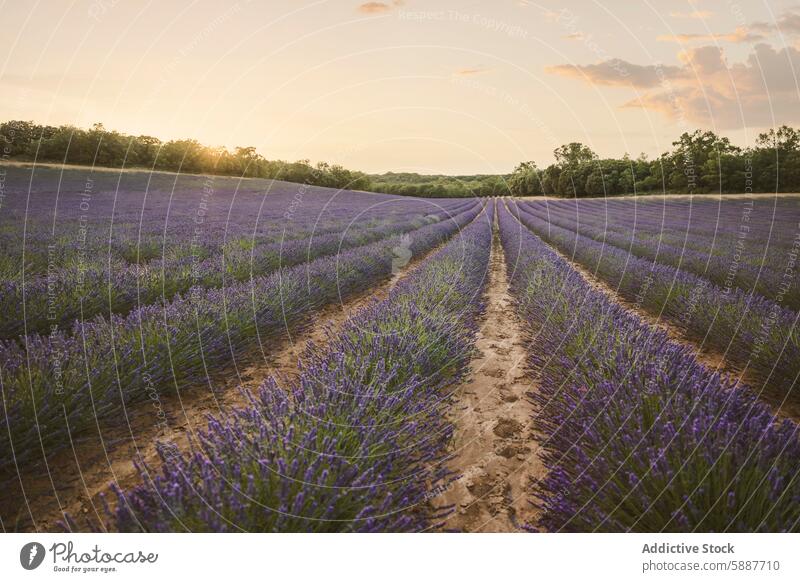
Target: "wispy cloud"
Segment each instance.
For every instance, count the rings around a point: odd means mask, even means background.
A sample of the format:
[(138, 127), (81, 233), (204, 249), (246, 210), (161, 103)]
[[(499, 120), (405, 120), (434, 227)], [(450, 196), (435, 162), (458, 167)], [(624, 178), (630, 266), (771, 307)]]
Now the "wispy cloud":
[(779, 50), (760, 42), (744, 62), (729, 64), (722, 49), (716, 46), (697, 47), (679, 53), (680, 66), (638, 65), (619, 59), (615, 59), (592, 65), (561, 65), (547, 69), (551, 73), (578, 79), (589, 84), (611, 86), (628, 86), (640, 92), (636, 97), (623, 104), (623, 108), (642, 108), (662, 114), (673, 120), (724, 129), (768, 126), (777, 123), (800, 123), (800, 109), (797, 105), (797, 90), (794, 71), (800, 71), (800, 49), (790, 46)]
[(715, 14), (711, 11), (707, 10), (697, 10), (689, 12), (673, 12), (669, 15), (674, 18), (685, 19), (705, 20), (712, 17)]
[(373, 1), (364, 3), (358, 6), (358, 10), (363, 13), (370, 14), (377, 14), (389, 12), (395, 7), (404, 5), (404, 0), (395, 0), (392, 2), (383, 2)]
[(738, 27), (733, 32), (727, 33), (691, 34), (679, 34), (661, 35), (656, 38), (660, 41), (684, 43), (695, 42), (717, 42), (722, 41), (736, 43), (754, 42), (762, 40), (766, 37), (763, 34), (749, 31), (746, 27)]
[(453, 74), (456, 76), (472, 76), (476, 75), (483, 74), (490, 71), (491, 69), (484, 67), (471, 67), (469, 68), (464, 68), (456, 70)]
[(545, 21), (549, 23), (557, 23), (563, 18), (564, 14), (564, 9), (558, 11), (547, 9), (542, 9), (541, 14)]
[(583, 65), (559, 65), (546, 68), (546, 72), (558, 75), (582, 80), (591, 84), (610, 86), (625, 86), (639, 88), (657, 87), (666, 78), (678, 78), (686, 72), (680, 67), (660, 65), (638, 65), (619, 59), (610, 59), (597, 64)]
[(775, 22), (757, 22), (752, 25), (752, 29), (768, 33), (778, 32), (785, 34), (796, 34), (800, 33), (800, 7), (794, 7), (783, 12)]

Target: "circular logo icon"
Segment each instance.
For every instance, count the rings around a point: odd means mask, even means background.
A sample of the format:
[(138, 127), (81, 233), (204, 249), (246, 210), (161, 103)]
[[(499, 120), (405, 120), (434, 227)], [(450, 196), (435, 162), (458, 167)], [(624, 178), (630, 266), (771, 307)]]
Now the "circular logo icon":
[(23, 546), (20, 552), (20, 562), (23, 568), (27, 570), (33, 570), (40, 566), (44, 559), (45, 555), (45, 549), (43, 545), (37, 542), (30, 542)]

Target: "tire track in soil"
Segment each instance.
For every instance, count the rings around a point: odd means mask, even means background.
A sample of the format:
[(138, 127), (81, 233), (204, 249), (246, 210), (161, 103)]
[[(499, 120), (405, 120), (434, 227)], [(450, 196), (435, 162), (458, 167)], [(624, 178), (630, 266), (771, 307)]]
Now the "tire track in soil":
[(677, 326), (660, 316), (655, 315), (625, 298), (604, 280), (548, 242), (542, 239), (553, 251), (563, 259), (595, 290), (603, 294), (609, 299), (650, 326), (658, 328), (665, 332), (671, 341), (689, 348), (699, 362), (709, 368), (732, 378), (738, 382), (738, 386), (754, 392), (759, 399), (770, 407), (777, 417), (800, 422), (800, 403), (793, 402), (774, 391), (755, 374), (748, 370), (743, 370), (726, 358), (724, 354), (697, 341)]
[(539, 456), (538, 436), (533, 426), (536, 409), (526, 394), (535, 386), (524, 369), (527, 358), (524, 332), (513, 306), (506, 270), (505, 256), (500, 242), (497, 223), (495, 223), (492, 244), (489, 280), (485, 297), (487, 304), (476, 341), (477, 354), (471, 362), (471, 375), (455, 391), (451, 419), (455, 426), (453, 457), (448, 467), (459, 475), (434, 502), (443, 505), (453, 505), (455, 510), (444, 522), (442, 528), (470, 532), (519, 532), (522, 526), (537, 521), (538, 510), (530, 501), (532, 482), (545, 476), (545, 468)]
[(389, 279), (338, 304), (324, 307), (316, 313), (310, 326), (286, 335), (275, 352), (246, 356), (224, 370), (212, 373), (202, 387), (182, 388), (178, 394), (160, 395), (161, 407), (169, 420), (166, 430), (160, 425), (152, 402), (138, 403), (127, 408), (128, 423), (121, 426), (103, 426), (100, 432), (73, 439), (72, 449), (56, 456), (49, 464), (57, 489), (55, 493), (46, 474), (24, 477), (25, 497), (18, 487), (7, 487), (0, 498), (0, 513), (3, 531), (62, 532), (63, 513), (68, 513), (83, 529), (89, 524), (100, 529), (105, 517), (101, 495), (106, 494), (110, 506), (116, 502), (110, 492), (110, 483), (116, 483), (122, 490), (134, 486), (141, 481), (132, 459), (141, 458), (155, 474), (159, 469), (161, 462), (156, 449), (156, 441), (173, 442), (180, 451), (186, 451), (197, 430), (206, 430), (208, 415), (220, 416), (233, 408), (247, 404), (247, 398), (240, 388), (255, 390), (265, 378), (271, 375), (283, 381), (297, 376), (299, 359), (309, 344), (325, 345), (330, 333), (336, 333), (352, 314), (373, 301), (385, 299), (398, 281), (414, 272), (423, 262), (454, 237), (450, 237), (426, 253), (414, 257)]

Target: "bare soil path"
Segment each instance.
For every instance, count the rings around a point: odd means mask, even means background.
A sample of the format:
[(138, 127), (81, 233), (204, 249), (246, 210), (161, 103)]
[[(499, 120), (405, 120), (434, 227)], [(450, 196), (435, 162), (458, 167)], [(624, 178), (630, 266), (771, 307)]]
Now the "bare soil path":
[(74, 439), (71, 449), (57, 455), (49, 464), (55, 487), (45, 473), (23, 476), (24, 495), (18, 484), (0, 492), (0, 521), (2, 531), (64, 531), (59, 523), (66, 512), (82, 527), (102, 529), (105, 518), (102, 496), (108, 495), (112, 482), (124, 490), (141, 482), (132, 459), (140, 458), (155, 471), (161, 466), (156, 447), (158, 441), (174, 443), (179, 450), (185, 451), (198, 430), (206, 430), (208, 415), (220, 416), (248, 401), (242, 389), (255, 390), (268, 375), (288, 379), (297, 374), (297, 362), (309, 343), (325, 345), (328, 330), (333, 333), (356, 311), (373, 301), (384, 299), (395, 284), (416, 269), (425, 258), (437, 251), (441, 244), (427, 253), (414, 257), (390, 279), (338, 304), (323, 308), (316, 314), (312, 325), (286, 339), (274, 350), (266, 346), (226, 369), (212, 372), (205, 385), (171, 392), (152, 402), (139, 403), (127, 408), (127, 422), (121, 417), (115, 423)]
[(471, 364), (472, 375), (456, 390), (451, 420), (456, 426), (453, 457), (449, 467), (460, 476), (435, 501), (455, 505), (455, 511), (444, 523), (443, 528), (471, 532), (512, 532), (536, 521), (537, 509), (530, 504), (531, 479), (544, 477), (544, 467), (539, 457), (537, 438), (532, 425), (536, 411), (526, 394), (535, 388), (533, 382), (525, 373), (526, 351), (523, 330), (514, 310), (510, 295), (503, 249), (495, 226), (490, 263), (490, 274), (486, 293), (487, 307), (476, 341), (477, 353)]

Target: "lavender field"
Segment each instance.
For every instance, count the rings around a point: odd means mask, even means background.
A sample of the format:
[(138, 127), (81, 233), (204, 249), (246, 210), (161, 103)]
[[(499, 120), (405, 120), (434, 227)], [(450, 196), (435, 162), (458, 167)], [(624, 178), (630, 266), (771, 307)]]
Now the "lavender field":
[(0, 218), (2, 289), (0, 296), (0, 482), (0, 515), (4, 531), (447, 531), (796, 531), (800, 529), (800, 399), (795, 386), (800, 369), (797, 259), (800, 252), (800, 197), (658, 197), (570, 200), (494, 198), (425, 199), (316, 187), (259, 179), (11, 166), (6, 169)]

